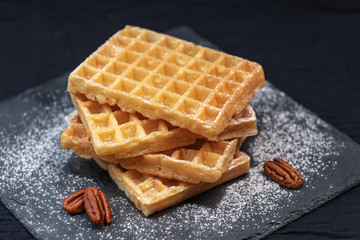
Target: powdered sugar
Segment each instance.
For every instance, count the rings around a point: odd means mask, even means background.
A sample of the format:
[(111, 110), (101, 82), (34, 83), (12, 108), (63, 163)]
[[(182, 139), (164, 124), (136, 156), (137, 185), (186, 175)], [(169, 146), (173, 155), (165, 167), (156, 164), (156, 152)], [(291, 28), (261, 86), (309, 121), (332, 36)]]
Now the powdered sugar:
[[(199, 196), (147, 218), (142, 215), (109, 178), (106, 172), (99, 168), (94, 162), (78, 158), (70, 151), (61, 150), (59, 138), (61, 133), (67, 126), (64, 117), (74, 109), (64, 88), (53, 88), (32, 90), (7, 103), (6, 106), (17, 106), (17, 110), (11, 110), (12, 118), (18, 121), (8, 122), (0, 128), (0, 172), (0, 183), (1, 199), (30, 230), (37, 238), (68, 239), (96, 239), (100, 238), (115, 239), (154, 239), (160, 237), (164, 239), (181, 238), (206, 238), (215, 239), (223, 237), (238, 237), (260, 236), (281, 226), (305, 211), (323, 196), (328, 194), (340, 183), (330, 181), (330, 176), (337, 171), (339, 150), (345, 148), (341, 141), (329, 133), (330, 126), (269, 84), (252, 102), (258, 118), (259, 134), (246, 140), (242, 149), (251, 156), (251, 168), (248, 174), (205, 193)], [(79, 187), (96, 186), (105, 192), (113, 209), (114, 222), (101, 231), (95, 228), (88, 220), (86, 215), (70, 216), (61, 209), (62, 200)], [(263, 162), (278, 156), (288, 161), (303, 174), (305, 185), (298, 191), (288, 190), (269, 180), (263, 173)]]

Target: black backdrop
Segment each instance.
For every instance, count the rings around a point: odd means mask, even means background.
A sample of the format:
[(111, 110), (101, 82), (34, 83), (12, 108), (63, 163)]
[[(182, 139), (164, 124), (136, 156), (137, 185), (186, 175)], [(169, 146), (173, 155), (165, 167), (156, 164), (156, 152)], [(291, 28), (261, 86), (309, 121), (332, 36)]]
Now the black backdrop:
[[(255, 0), (243, 1), (223, 1), (73, 1), (0, 1), (0, 100), (17, 94), (28, 88), (42, 83), (73, 69), (110, 36), (127, 24), (140, 26), (163, 32), (179, 25), (188, 25), (198, 33), (227, 52), (261, 63), (264, 68), (267, 79), (300, 103), (360, 143), (360, 1), (259, 1)], [(269, 236), (268, 239), (310, 238), (319, 239), (342, 238), (360, 239), (360, 185)], [(0, 207), (0, 239), (27, 239), (32, 237), (2, 204)]]

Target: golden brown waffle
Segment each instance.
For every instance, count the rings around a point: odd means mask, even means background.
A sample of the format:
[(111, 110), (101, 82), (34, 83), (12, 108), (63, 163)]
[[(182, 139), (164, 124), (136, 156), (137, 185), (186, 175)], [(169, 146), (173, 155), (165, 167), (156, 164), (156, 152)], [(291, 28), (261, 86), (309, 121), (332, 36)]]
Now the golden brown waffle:
[(98, 159), (95, 159), (98, 164), (103, 168), (107, 170), (120, 189), (125, 192), (129, 199), (134, 202), (137, 208), (143, 212), (145, 216), (149, 216), (155, 212), (160, 211), (210, 189), (244, 174), (248, 172), (250, 167), (250, 158), (245, 153), (237, 151), (234, 157), (231, 161), (219, 180), (214, 183), (204, 183), (194, 184), (177, 181), (149, 175), (143, 174), (135, 170), (127, 170), (117, 165), (105, 163)]
[(106, 104), (99, 104), (98, 102), (89, 100), (83, 95), (79, 94), (75, 95), (71, 94), (72, 101), (77, 109), (83, 123), (90, 134), (93, 146), (97, 155), (103, 156), (104, 155), (115, 154), (116, 158), (126, 158), (175, 148), (192, 144), (196, 141), (196, 135), (186, 129), (174, 127), (167, 122), (160, 119), (156, 120), (151, 120), (144, 117), (138, 113), (129, 113), (122, 111), (119, 107)]
[(155, 175), (169, 179), (173, 179), (185, 182), (193, 183), (206, 182), (216, 182), (221, 176), (228, 163), (233, 158), (238, 142), (237, 138), (230, 141), (221, 141), (213, 142), (201, 140), (193, 145), (165, 151), (153, 154), (148, 154), (141, 156), (131, 158), (123, 159), (118, 164), (127, 169), (135, 169), (142, 173)]
[[(82, 94), (71, 94), (72, 101), (77, 109), (83, 123), (90, 134), (95, 152), (100, 156), (114, 154), (116, 158), (128, 158), (150, 153), (162, 151), (192, 144), (194, 143), (197, 137), (202, 137), (185, 129), (174, 127), (166, 121), (160, 120), (150, 120), (137, 113), (129, 113), (121, 111), (118, 106), (111, 106), (107, 104), (99, 104), (98, 102), (89, 100)], [(249, 104), (243, 111), (232, 118), (229, 125), (217, 138), (217, 140), (224, 140), (255, 135), (257, 134), (256, 119), (256, 115)]]
[(128, 26), (118, 32), (82, 63), (69, 75), (68, 89), (69, 93), (83, 93), (90, 99), (95, 100), (102, 104), (118, 105), (122, 110), (129, 112), (138, 112), (151, 119), (163, 119), (178, 127), (184, 128), (213, 140), (220, 133), (224, 130), (232, 116), (242, 110), (265, 84), (263, 69), (259, 64), (215, 50), (199, 46), (189, 42), (141, 28)]
[(63, 149), (71, 149), (79, 156), (86, 159), (92, 159), (96, 154), (94, 150), (91, 142), (91, 138), (81, 121), (79, 116), (75, 115), (74, 117), (68, 116), (67, 120), (69, 121), (69, 126), (61, 135), (61, 144)]
[(258, 132), (257, 127), (257, 122), (256, 115), (253, 109), (250, 105), (247, 105), (240, 113), (235, 115), (231, 118), (229, 123), (227, 127), (216, 137), (216, 140), (224, 140), (236, 138), (240, 138), (257, 135)]
[[(212, 142), (203, 140), (199, 140), (194, 144), (190, 146), (169, 150), (162, 152), (142, 155), (137, 157), (122, 159), (115, 158), (114, 155), (98, 156), (95, 152), (93, 148), (88, 134), (86, 134), (85, 128), (78, 117), (72, 119), (69, 126), (61, 136), (61, 141), (63, 149), (73, 149), (76, 154), (84, 158), (97, 158), (107, 162), (119, 164), (125, 168), (136, 169), (144, 173), (156, 175), (170, 179), (174, 179), (186, 182), (194, 183), (205, 182), (215, 182), (220, 178), (229, 161), (233, 158), (235, 150), (239, 147), (237, 139), (226, 141)], [(240, 138), (240, 143), (244, 140)]]

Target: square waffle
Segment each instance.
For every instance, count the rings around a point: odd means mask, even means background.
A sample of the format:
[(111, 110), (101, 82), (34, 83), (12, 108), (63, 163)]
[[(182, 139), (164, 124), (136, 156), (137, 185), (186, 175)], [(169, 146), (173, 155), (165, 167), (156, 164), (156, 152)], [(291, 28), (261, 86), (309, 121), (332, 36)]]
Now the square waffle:
[(122, 111), (118, 106), (111, 106), (107, 104), (99, 104), (98, 102), (89, 100), (83, 95), (79, 94), (75, 95), (71, 94), (72, 101), (77, 109), (81, 119), (87, 130), (90, 133), (92, 142), (96, 153), (101, 156), (105, 155), (114, 154), (118, 158), (125, 158), (142, 155), (148, 153), (166, 150), (195, 143), (197, 136), (188, 130), (182, 128), (174, 127), (167, 122), (160, 119), (152, 120), (146, 118), (138, 113), (130, 113)]
[(229, 141), (222, 141), (212, 142), (204, 140), (197, 141), (195, 144), (188, 146), (151, 154), (131, 158), (123, 159), (118, 163), (124, 168), (129, 169), (135, 169), (142, 173), (147, 174), (155, 175), (166, 178), (190, 183), (209, 182), (216, 182), (221, 176), (228, 163), (233, 158), (238, 142), (237, 138)]
[[(101, 104), (95, 101), (88, 100), (83, 94), (71, 94), (72, 101), (77, 109), (81, 119), (87, 130), (91, 136), (93, 146), (97, 155), (102, 156), (111, 154), (115, 154), (115, 158), (128, 158), (150, 153), (162, 151), (188, 145), (195, 143), (197, 137), (203, 137), (182, 128), (174, 127), (166, 121), (160, 120), (151, 120), (144, 117), (138, 113), (128, 113), (120, 110), (119, 106), (111, 106), (107, 104)], [(241, 137), (257, 135), (256, 116), (250, 105), (247, 105), (243, 111), (232, 118), (228, 126), (217, 138), (217, 140), (223, 140)]]
[[(73, 149), (75, 153), (81, 157), (89, 159), (92, 158), (98, 158), (106, 162), (120, 164), (123, 168), (135, 169), (143, 173), (156, 175), (170, 179), (175, 179), (181, 181), (193, 183), (206, 182), (215, 182), (220, 178), (229, 161), (233, 158), (235, 150), (239, 147), (239, 141), (235, 139), (228, 141), (224, 141), (212, 142), (204, 140), (199, 140), (194, 144), (190, 146), (169, 150), (163, 152), (147, 154), (137, 157), (122, 159), (117, 159), (114, 155), (98, 156), (95, 152), (92, 146), (89, 134), (86, 131), (78, 116), (71, 120), (68, 127), (61, 136), (61, 141), (63, 149)], [(244, 139), (240, 139), (241, 143)]]
[(122, 191), (124, 191), (130, 200), (134, 202), (135, 206), (142, 211), (145, 216), (149, 216), (155, 212), (160, 211), (210, 189), (223, 183), (245, 174), (249, 171), (250, 165), (250, 158), (244, 153), (237, 150), (234, 157), (231, 161), (219, 180), (213, 183), (202, 183), (194, 184), (173, 180), (169, 180), (164, 178), (143, 174), (135, 170), (127, 170), (119, 166), (119, 165), (106, 163), (98, 159), (95, 159), (98, 164), (103, 168), (108, 171), (111, 177)]
[(68, 89), (69, 93), (80, 93), (85, 94), (87, 98), (112, 105), (118, 105), (123, 111), (132, 112), (138, 112), (150, 119), (163, 119), (175, 126), (188, 129), (213, 141), (227, 126), (234, 113), (239, 113), (265, 84), (264, 74), (261, 65), (247, 60), (204, 47), (179, 39), (137, 27), (126, 26), (123, 30), (119, 31), (92, 54), (69, 75)]

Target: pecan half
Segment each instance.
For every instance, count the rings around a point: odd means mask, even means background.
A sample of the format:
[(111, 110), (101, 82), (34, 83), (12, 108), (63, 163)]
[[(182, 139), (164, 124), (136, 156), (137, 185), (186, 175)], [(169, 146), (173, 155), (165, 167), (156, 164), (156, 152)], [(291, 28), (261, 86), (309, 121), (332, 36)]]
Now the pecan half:
[(300, 173), (288, 163), (287, 162), (283, 160), (278, 158), (274, 158), (273, 161), (267, 161), (264, 165), (264, 170), (267, 176), (281, 185), (281, 186), (292, 189), (296, 189), (300, 188), (303, 184), (304, 182)]
[(112, 222), (111, 210), (108, 202), (106, 198), (104, 193), (95, 188), (86, 188), (84, 195), (84, 204), (85, 210), (91, 222), (92, 222), (102, 228), (104, 227), (104, 223), (108, 224)]
[(107, 199), (105, 195), (102, 191), (99, 191), (99, 196), (101, 201), (104, 208), (105, 214), (105, 222), (106, 224), (110, 224), (112, 221), (112, 214), (110, 206)]
[(78, 214), (84, 212), (84, 196), (85, 188), (82, 188), (74, 193), (64, 200), (62, 206), (64, 210), (71, 214)]

